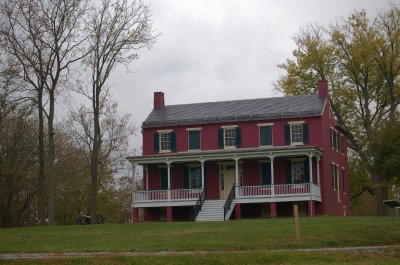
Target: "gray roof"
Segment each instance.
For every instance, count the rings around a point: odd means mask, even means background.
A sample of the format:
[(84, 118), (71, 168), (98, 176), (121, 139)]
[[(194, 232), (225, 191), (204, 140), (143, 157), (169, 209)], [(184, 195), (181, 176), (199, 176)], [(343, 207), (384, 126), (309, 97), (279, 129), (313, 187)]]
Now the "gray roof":
[(143, 122), (142, 127), (146, 128), (151, 127), (159, 127), (179, 125), (230, 122), (254, 120), (260, 120), (286, 118), (306, 117), (315, 116), (321, 116), (326, 98), (315, 95), (309, 95), (307, 96), (290, 96), (270, 98), (240, 100), (200, 103), (173, 105), (167, 105), (157, 110), (153, 109), (147, 119)]

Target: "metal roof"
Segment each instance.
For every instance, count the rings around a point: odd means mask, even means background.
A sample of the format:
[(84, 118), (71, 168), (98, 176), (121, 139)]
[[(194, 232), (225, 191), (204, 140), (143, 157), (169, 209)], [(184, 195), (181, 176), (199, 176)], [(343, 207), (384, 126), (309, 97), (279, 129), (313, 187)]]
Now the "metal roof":
[(320, 116), (323, 110), (326, 98), (315, 95), (310, 95), (306, 96), (291, 96), (268, 98), (239, 100), (199, 103), (175, 105), (167, 105), (157, 110), (153, 109), (149, 116), (142, 124), (143, 128), (153, 127), (170, 126), (193, 124), (200, 124), (224, 122), (229, 122), (272, 119)]

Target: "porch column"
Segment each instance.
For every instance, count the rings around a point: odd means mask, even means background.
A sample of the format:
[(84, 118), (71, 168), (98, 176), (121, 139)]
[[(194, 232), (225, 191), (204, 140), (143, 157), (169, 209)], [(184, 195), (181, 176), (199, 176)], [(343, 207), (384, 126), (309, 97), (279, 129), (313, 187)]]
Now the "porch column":
[(204, 162), (205, 162), (204, 160), (200, 160), (201, 164), (201, 188), (204, 189), (205, 183), (204, 168)]
[(172, 222), (173, 220), (173, 210), (172, 206), (168, 206), (166, 210), (167, 218), (167, 222)]
[(238, 164), (239, 158), (234, 157), (236, 158), (234, 158), (235, 162), (235, 197), (237, 198), (239, 194), (239, 190), (238, 189), (240, 184), (239, 181), (239, 168)]
[(275, 218), (277, 217), (276, 202), (271, 202), (270, 205), (270, 218)]
[(308, 203), (308, 211), (309, 217), (313, 217), (315, 213), (314, 210), (315, 207), (313, 199), (312, 201), (311, 199)]
[(274, 180), (274, 156), (270, 156), (271, 173), (271, 196), (274, 197), (275, 195)]
[(134, 211), (135, 194), (136, 189), (135, 180), (135, 170), (136, 166), (135, 163), (132, 162), (132, 171), (131, 175), (132, 173), (131, 179), (132, 177), (132, 201), (131, 208), (132, 206), (132, 211)]
[(237, 220), (241, 219), (241, 206), (240, 204), (236, 204), (235, 207), (235, 219)]
[[(167, 173), (168, 187), (167, 185), (168, 193), (168, 202), (171, 198), (171, 184), (170, 169), (171, 162), (167, 162)], [(167, 207), (167, 211), (168, 213), (168, 209)]]
[(139, 219), (138, 217), (139, 215), (138, 210), (139, 210), (138, 208), (134, 208), (133, 211), (133, 222), (134, 224), (138, 223)]
[(145, 173), (145, 177), (146, 185), (145, 190), (148, 191), (149, 187), (148, 172), (148, 165), (145, 165), (144, 168)]
[[(313, 182), (313, 178), (312, 165), (312, 159), (313, 155), (311, 152), (309, 155), (309, 168), (310, 180), (310, 184), (314, 183)], [(311, 189), (311, 186), (310, 187)]]
[(317, 184), (320, 185), (320, 156), (318, 156), (317, 159)]

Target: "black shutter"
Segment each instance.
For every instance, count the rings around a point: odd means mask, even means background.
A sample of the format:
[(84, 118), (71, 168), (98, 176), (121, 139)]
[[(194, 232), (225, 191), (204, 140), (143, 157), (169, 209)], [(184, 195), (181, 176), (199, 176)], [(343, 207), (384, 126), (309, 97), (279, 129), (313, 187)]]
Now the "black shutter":
[(174, 131), (170, 133), (171, 147), (171, 151), (176, 151), (176, 134)]
[(286, 162), (286, 184), (292, 184), (292, 171), (291, 167), (292, 168), (291, 162), (292, 161), (288, 160)]
[(260, 129), (260, 145), (263, 146), (268, 145), (272, 145), (272, 126), (261, 126)]
[(189, 181), (189, 167), (185, 166), (184, 169), (184, 189), (188, 189), (190, 188)]
[(264, 185), (271, 185), (271, 164), (269, 163), (262, 163), (261, 166), (261, 184)]
[(303, 142), (304, 144), (308, 144), (309, 140), (309, 135), (308, 124), (304, 123), (303, 126)]
[(242, 137), (241, 132), (241, 128), (237, 127), (236, 130), (236, 147), (240, 147), (241, 145)]
[(200, 149), (200, 131), (189, 131), (189, 150), (196, 150)]
[(307, 158), (304, 163), (304, 171), (305, 179), (305, 183), (309, 183), (310, 181), (310, 174), (309, 165), (309, 161)]
[(168, 188), (168, 173), (167, 168), (160, 168), (160, 190), (167, 190)]
[(285, 138), (285, 143), (286, 145), (290, 145), (291, 142), (290, 137), (290, 126), (288, 123), (287, 126), (286, 124), (284, 128)]
[(224, 130), (223, 128), (219, 128), (218, 131), (218, 146), (220, 149), (224, 148)]
[(155, 132), (154, 135), (154, 139), (153, 143), (154, 147), (154, 153), (158, 153), (159, 151), (159, 133)]

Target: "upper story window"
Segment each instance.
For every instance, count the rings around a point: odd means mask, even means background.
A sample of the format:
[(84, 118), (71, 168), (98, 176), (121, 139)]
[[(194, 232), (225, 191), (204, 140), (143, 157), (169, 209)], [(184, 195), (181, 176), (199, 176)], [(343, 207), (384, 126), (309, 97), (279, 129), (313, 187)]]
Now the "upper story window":
[(228, 126), (218, 129), (218, 142), (219, 148), (233, 148), (240, 147), (241, 143), (241, 130), (239, 127), (235, 126)]
[(330, 145), (332, 149), (338, 152), (344, 153), (344, 142), (345, 140), (343, 135), (341, 134), (336, 130), (332, 128), (330, 128)]
[(258, 124), (259, 128), (259, 133), (260, 137), (259, 142), (260, 140), (260, 146), (268, 146), (272, 145), (272, 124)]
[(338, 172), (338, 166), (335, 164), (331, 164), (331, 169), (332, 185), (332, 189), (335, 191), (339, 190), (338, 189), (338, 180), (339, 182), (338, 175), (339, 175)]
[(200, 129), (202, 128), (189, 128), (191, 129), (187, 129), (188, 133), (188, 150), (199, 150), (201, 149), (200, 144)]
[(154, 135), (154, 151), (155, 153), (159, 153), (175, 151), (176, 149), (176, 135), (174, 131), (170, 130), (158, 130)]
[(285, 126), (285, 143), (288, 145), (297, 145), (308, 144), (308, 124), (307, 124), (303, 122), (294, 122), (286, 125)]

